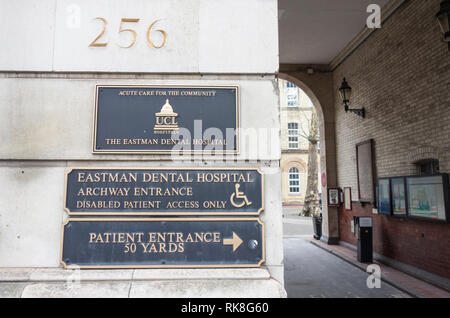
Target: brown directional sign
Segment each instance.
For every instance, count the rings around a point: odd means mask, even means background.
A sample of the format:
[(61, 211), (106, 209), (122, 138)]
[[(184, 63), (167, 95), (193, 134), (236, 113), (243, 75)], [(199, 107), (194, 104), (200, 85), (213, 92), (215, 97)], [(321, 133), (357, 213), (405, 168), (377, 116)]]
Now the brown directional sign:
[(64, 208), (71, 215), (259, 215), (264, 208), (264, 176), (258, 169), (250, 168), (131, 168), (124, 169), (105, 168), (73, 168), (66, 174), (66, 188)]
[(121, 219), (95, 219), (80, 218), (69, 219), (62, 229), (62, 239), (61, 262), (66, 268), (177, 268), (224, 267), (260, 267), (265, 260), (264, 225), (259, 219), (253, 218), (225, 219), (211, 218), (181, 218), (135, 219), (131, 218)]

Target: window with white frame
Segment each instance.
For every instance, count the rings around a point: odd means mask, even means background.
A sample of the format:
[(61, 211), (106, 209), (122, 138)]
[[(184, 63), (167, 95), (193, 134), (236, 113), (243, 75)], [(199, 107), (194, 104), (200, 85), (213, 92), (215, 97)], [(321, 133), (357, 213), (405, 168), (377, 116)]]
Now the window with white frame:
[(298, 107), (298, 100), (299, 98), (298, 93), (298, 89), (296, 85), (290, 82), (286, 82), (286, 92), (287, 106), (290, 107)]
[(299, 138), (298, 123), (288, 123), (288, 149), (298, 149), (299, 147)]
[(299, 170), (295, 167), (293, 167), (289, 169), (289, 177), (288, 175), (289, 182), (289, 193), (293, 194), (297, 194), (300, 193), (300, 177)]

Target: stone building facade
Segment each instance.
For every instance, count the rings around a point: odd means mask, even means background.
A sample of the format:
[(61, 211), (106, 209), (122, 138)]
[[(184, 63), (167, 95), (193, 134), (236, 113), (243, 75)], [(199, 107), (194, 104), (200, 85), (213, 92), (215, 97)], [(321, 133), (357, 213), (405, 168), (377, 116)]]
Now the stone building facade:
[[(279, 131), (279, 114), (276, 75), (279, 67), (277, 33), (277, 0), (253, 0), (244, 2), (159, 0), (107, 1), (23, 0), (2, 2), (0, 11), (3, 41), (9, 44), (0, 53), (0, 134), (4, 141), (0, 147), (0, 203), (0, 283), (12, 279), (19, 283), (11, 287), (11, 294), (26, 297), (71, 297), (75, 295), (95, 297), (284, 297), (281, 204), (281, 175), (279, 171), (280, 149), (278, 133), (270, 143), (276, 151), (257, 152), (261, 143), (267, 145), (268, 136), (262, 140), (241, 138), (239, 152), (226, 161), (224, 156), (207, 153), (194, 157), (175, 158), (169, 154), (119, 154), (93, 153), (94, 117), (96, 85), (171, 87), (239, 87), (237, 126), (248, 131)], [(70, 271), (63, 268), (62, 249), (64, 242), (61, 232), (69, 217), (65, 207), (66, 173), (79, 167), (114, 168), (202, 168), (216, 169), (222, 167), (258, 168), (265, 174), (262, 202), (265, 208), (257, 217), (267, 225), (264, 229), (264, 264), (259, 268), (210, 268), (186, 266), (145, 269), (135, 264), (120, 270), (100, 269), (80, 272), (81, 284), (75, 292), (65, 284)], [(149, 121), (152, 128), (156, 117), (152, 115)], [(123, 125), (134, 125), (124, 120)]]
[(281, 159), (280, 164), (282, 175), (282, 199), (283, 205), (298, 205), (304, 203), (307, 182), (308, 168), (308, 157), (309, 141), (305, 138), (309, 132), (311, 116), (314, 107), (310, 99), (304, 91), (291, 82), (279, 78), (280, 104), (281, 146)]

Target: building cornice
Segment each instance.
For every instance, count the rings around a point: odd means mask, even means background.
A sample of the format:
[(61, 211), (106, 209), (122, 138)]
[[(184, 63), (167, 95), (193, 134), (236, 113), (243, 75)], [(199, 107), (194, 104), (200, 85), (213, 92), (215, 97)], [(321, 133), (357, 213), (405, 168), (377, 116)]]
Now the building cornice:
[(282, 149), (281, 152), (283, 154), (308, 154), (309, 152), (309, 150), (307, 149)]

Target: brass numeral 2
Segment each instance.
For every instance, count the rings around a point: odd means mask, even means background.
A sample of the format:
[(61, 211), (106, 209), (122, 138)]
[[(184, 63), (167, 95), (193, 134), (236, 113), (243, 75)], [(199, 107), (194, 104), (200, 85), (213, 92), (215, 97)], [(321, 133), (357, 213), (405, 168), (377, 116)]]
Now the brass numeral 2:
[[(118, 33), (126, 32), (130, 32), (133, 36), (133, 40), (130, 44), (126, 46), (122, 46), (118, 44), (120, 48), (130, 48), (136, 44), (137, 38), (137, 34), (135, 30), (129, 29), (123, 29), (123, 23), (138, 23), (140, 19), (138, 18), (122, 18), (121, 21)], [(152, 41), (151, 34), (152, 30), (155, 25), (159, 20), (155, 20), (147, 29), (147, 42), (150, 47), (157, 49), (159, 49), (165, 46), (167, 42), (167, 33), (166, 31), (159, 29), (155, 31), (162, 33), (163, 39), (161, 45), (157, 45)], [(89, 47), (106, 47), (108, 44), (108, 42), (100, 43), (96, 42), (105, 34), (107, 27), (107, 20), (101, 17), (98, 17), (94, 20), (100, 20), (103, 24), (103, 28), (101, 32), (89, 45)]]
[(98, 17), (94, 19), (97, 20), (97, 19), (103, 22), (103, 29), (101, 33), (91, 42), (89, 46), (92, 47), (106, 47), (107, 45), (107, 43), (96, 43), (104, 34), (106, 31), (107, 26), (107, 22), (104, 18)]

